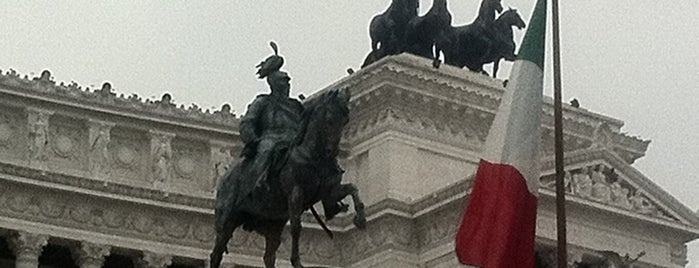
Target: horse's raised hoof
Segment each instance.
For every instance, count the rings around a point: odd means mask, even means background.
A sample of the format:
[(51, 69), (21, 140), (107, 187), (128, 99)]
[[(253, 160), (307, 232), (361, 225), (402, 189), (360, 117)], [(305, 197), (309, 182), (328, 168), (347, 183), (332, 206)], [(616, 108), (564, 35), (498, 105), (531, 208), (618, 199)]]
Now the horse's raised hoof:
[(353, 217), (353, 222), (355, 226), (359, 229), (365, 229), (366, 227), (367, 222), (365, 216), (355, 215), (354, 219)]

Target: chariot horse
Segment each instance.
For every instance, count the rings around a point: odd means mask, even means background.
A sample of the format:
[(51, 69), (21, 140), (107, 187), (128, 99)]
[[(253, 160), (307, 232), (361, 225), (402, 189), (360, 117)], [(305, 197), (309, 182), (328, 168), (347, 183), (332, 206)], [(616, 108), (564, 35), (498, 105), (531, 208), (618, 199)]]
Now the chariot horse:
[[(263, 259), (266, 268), (275, 268), (276, 252), (281, 243), (281, 236), (286, 223), (290, 221), (291, 245), (291, 263), (294, 268), (302, 268), (299, 251), (299, 243), (301, 228), (301, 215), (319, 201), (326, 205), (334, 205), (350, 194), (355, 208), (354, 224), (359, 228), (364, 228), (366, 224), (364, 205), (359, 196), (357, 188), (352, 183), (341, 183), (342, 171), (337, 164), (336, 158), (339, 152), (339, 145), (344, 127), (349, 120), (349, 92), (334, 90), (322, 94), (305, 102), (301, 129), (296, 138), (288, 147), (279, 149), (269, 173), (269, 187), (257, 187), (251, 192), (241, 191), (240, 185), (247, 179), (241, 171), (247, 163), (244, 159), (228, 172), (242, 176), (224, 176), (218, 188), (215, 205), (215, 243), (210, 258), (210, 268), (219, 268), (224, 252), (228, 252), (227, 245), (237, 227), (258, 233), (265, 237), (265, 251)], [(327, 215), (326, 207), (326, 217), (331, 217), (335, 214)]]

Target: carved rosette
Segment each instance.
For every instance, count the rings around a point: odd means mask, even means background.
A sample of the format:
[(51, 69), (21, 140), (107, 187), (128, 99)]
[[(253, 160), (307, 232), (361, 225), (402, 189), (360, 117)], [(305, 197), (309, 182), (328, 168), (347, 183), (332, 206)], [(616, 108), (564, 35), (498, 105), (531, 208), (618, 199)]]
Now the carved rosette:
[(99, 177), (108, 178), (109, 174), (109, 167), (110, 161), (108, 145), (110, 141), (110, 131), (114, 124), (95, 120), (89, 120), (88, 125), (89, 141), (88, 145), (89, 163), (89, 168), (91, 175)]
[(49, 236), (48, 235), (28, 233), (20, 231), (17, 235), (10, 238), (9, 241), (10, 247), (13, 251), (16, 257), (16, 267), (38, 267), (38, 259), (43, 250), (43, 247), (47, 245)]
[(45, 165), (48, 158), (47, 146), (49, 142), (49, 119), (53, 112), (34, 108), (27, 108), (28, 122), (30, 142), (30, 165), (37, 166)]
[(170, 255), (156, 253), (144, 251), (143, 256), (137, 263), (139, 268), (164, 268), (172, 264), (172, 256)]
[(152, 177), (153, 186), (157, 189), (161, 190), (165, 190), (166, 185), (170, 182), (171, 175), (170, 170), (171, 170), (172, 154), (171, 142), (175, 135), (176, 134), (156, 131), (150, 131), (151, 143)]
[(111, 247), (106, 245), (102, 245), (94, 244), (86, 242), (82, 242), (79, 246), (73, 249), (73, 256), (77, 263), (81, 268), (99, 268), (103, 265), (105, 257), (110, 254)]

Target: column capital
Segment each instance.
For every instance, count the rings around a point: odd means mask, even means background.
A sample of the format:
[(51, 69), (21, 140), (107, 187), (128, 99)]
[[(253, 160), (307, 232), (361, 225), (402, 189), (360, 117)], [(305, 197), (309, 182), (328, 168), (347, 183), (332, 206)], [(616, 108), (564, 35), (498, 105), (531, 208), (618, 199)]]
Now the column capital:
[(170, 255), (151, 252), (143, 251), (143, 257), (137, 262), (139, 263), (138, 268), (164, 268), (172, 264), (172, 256)]
[(43, 250), (43, 247), (47, 245), (49, 236), (42, 234), (37, 234), (20, 231), (15, 235), (10, 237), (9, 241), (9, 245), (16, 257), (17, 261), (21, 263), (34, 262), (38, 263), (38, 259), (41, 254)]
[(97, 268), (102, 267), (105, 257), (110, 255), (111, 246), (91, 243), (82, 241), (80, 245), (74, 248), (72, 252), (75, 259), (78, 265), (82, 268)]

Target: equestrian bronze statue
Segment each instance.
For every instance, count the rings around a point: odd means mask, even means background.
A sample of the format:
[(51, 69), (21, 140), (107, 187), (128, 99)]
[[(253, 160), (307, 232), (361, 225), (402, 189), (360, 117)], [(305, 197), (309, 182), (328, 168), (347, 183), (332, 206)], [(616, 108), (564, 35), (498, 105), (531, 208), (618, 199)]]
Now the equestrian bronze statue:
[(406, 32), (406, 52), (427, 58), (434, 59), (433, 66), (438, 68), (440, 52), (438, 48), (435, 44), (441, 39), (446, 37), (446, 33), (450, 30), (452, 21), (452, 16), (447, 7), (447, 0), (434, 0), (432, 6), (428, 12), (423, 16), (413, 18), (408, 24)]
[(500, 14), (493, 24), (494, 39), (492, 43), (492, 47), (489, 51), (490, 53), (484, 57), (484, 64), (493, 63), (493, 78), (496, 78), (499, 67), (500, 60), (504, 59), (508, 61), (516, 61), (516, 56), (515, 52), (516, 48), (512, 27), (515, 27), (521, 31), (526, 25), (526, 24), (519, 14), (516, 9), (510, 9)]
[(398, 54), (405, 51), (405, 34), (409, 22), (418, 15), (419, 4), (419, 0), (392, 0), (391, 4), (385, 12), (377, 15), (371, 20), (369, 30), (371, 41), (371, 51), (362, 65), (362, 67), (366, 66), (386, 56)]
[(272, 93), (257, 96), (250, 105), (240, 124), (240, 135), (245, 145), (242, 153), (243, 159), (227, 172), (221, 179), (216, 196), (215, 207), (215, 242), (210, 257), (210, 268), (219, 268), (224, 254), (228, 252), (227, 245), (237, 227), (260, 234), (265, 237), (266, 246), (263, 260), (266, 268), (275, 267), (276, 252), (281, 243), (281, 235), (286, 223), (290, 221), (291, 245), (291, 262), (294, 268), (301, 268), (299, 245), (302, 213), (310, 209), (325, 231), (331, 234), (312, 207), (316, 203), (321, 202), (324, 208), (326, 220), (331, 220), (337, 213), (347, 211), (348, 206), (340, 201), (349, 195), (353, 199), (355, 211), (354, 223), (359, 229), (366, 226), (364, 207), (355, 185), (341, 182), (343, 171), (337, 162), (340, 141), (344, 127), (349, 120), (349, 90), (325, 92), (302, 103), (289, 97), (290, 79), (287, 73), (280, 70), (283, 64), (283, 58), (277, 54), (277, 46), (272, 44), (275, 54), (269, 57), (259, 65), (258, 76), (267, 80)]
[(472, 24), (457, 27), (453, 27), (449, 30), (446, 38), (440, 40), (437, 44), (438, 49), (444, 52), (445, 56), (445, 63), (462, 68), (466, 67), (472, 71), (483, 72), (483, 66), (494, 47), (495, 39), (494, 27), (496, 15), (503, 10), (500, 0), (482, 0), (477, 17)]

